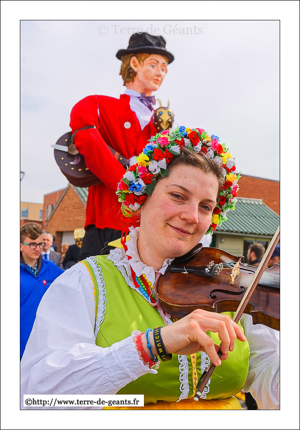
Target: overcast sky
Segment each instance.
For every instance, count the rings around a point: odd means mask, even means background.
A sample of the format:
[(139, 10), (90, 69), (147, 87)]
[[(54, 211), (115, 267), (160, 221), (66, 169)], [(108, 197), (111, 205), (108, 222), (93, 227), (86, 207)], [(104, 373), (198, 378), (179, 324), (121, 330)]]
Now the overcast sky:
[(236, 161), (237, 169), (245, 174), (279, 181), (279, 20), (179, 21), (33, 21), (21, 21), (21, 170), (26, 172), (21, 184), (21, 201), (42, 203), (44, 195), (67, 186), (67, 181), (55, 163), (52, 146), (62, 134), (70, 130), (69, 119), (71, 108), (81, 99), (92, 93), (117, 97), (126, 90), (119, 75), (120, 62), (115, 55), (119, 48), (127, 48), (129, 37), (133, 32), (142, 31), (162, 35), (166, 40), (168, 50), (174, 54), (175, 60), (169, 67), (168, 73), (160, 89), (153, 94), (165, 104), (170, 100), (178, 125), (203, 128), (210, 134), (216, 134), (229, 148)]

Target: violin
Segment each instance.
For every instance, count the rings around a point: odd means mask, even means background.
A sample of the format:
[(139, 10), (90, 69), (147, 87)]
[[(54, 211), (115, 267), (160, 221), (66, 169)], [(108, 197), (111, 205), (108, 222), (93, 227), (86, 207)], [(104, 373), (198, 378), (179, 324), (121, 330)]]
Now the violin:
[[(260, 323), (277, 330), (280, 328), (280, 319), (279, 308), (280, 298), (279, 265), (266, 269), (267, 264), (279, 240), (279, 226), (258, 267), (244, 266), (242, 257), (235, 257), (221, 250), (212, 248), (204, 248), (201, 254), (202, 246), (197, 246), (184, 256), (174, 260), (168, 270), (163, 277), (157, 277), (155, 284), (156, 295), (161, 307), (174, 318), (181, 318), (196, 309), (201, 309), (218, 312), (227, 311), (235, 311), (233, 321), (237, 323), (244, 312), (252, 315), (254, 325)], [(204, 371), (197, 385), (197, 392), (193, 400), (197, 401), (202, 397), (206, 385), (216, 366), (211, 363)], [(216, 259), (207, 263), (211, 255)], [(218, 356), (223, 355), (219, 349)], [(231, 270), (226, 272), (225, 268)]]
[[(237, 257), (217, 248), (204, 248), (199, 243), (190, 253), (182, 257), (174, 259), (163, 276), (159, 278), (156, 287), (156, 295), (163, 310), (169, 314), (175, 319), (180, 319), (197, 309), (216, 312), (236, 311), (258, 267), (244, 264), (244, 257)], [(277, 264), (271, 268), (264, 270), (256, 288), (253, 293), (244, 311), (252, 316), (254, 324), (262, 324), (279, 331), (280, 327), (280, 266)]]

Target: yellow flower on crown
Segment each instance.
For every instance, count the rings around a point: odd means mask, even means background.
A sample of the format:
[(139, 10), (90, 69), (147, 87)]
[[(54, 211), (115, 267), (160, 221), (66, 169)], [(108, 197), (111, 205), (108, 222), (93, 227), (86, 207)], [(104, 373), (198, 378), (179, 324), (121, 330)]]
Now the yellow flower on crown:
[(187, 128), (186, 127), (185, 131), (188, 135), (192, 130), (193, 129)]
[(149, 165), (150, 163), (149, 157), (146, 154), (142, 153), (141, 153), (138, 158), (137, 161), (138, 165), (142, 166), (146, 166), (145, 167)]
[(206, 141), (209, 142), (211, 141), (211, 138), (208, 134), (205, 138)]
[(213, 214), (212, 219), (212, 223), (214, 224), (218, 224), (220, 220), (220, 218), (218, 214)]
[(232, 157), (229, 151), (225, 153), (223, 153), (219, 156), (222, 158), (223, 162), (223, 164), (226, 164), (228, 158), (232, 158)]
[(226, 180), (232, 182), (234, 182), (237, 178), (237, 176), (232, 173), (230, 173), (226, 175)]

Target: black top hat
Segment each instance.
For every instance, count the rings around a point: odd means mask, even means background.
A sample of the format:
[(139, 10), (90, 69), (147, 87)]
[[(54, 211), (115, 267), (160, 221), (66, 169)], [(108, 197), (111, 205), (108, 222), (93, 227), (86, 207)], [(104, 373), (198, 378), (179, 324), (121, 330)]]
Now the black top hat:
[(122, 56), (132, 53), (150, 53), (162, 55), (167, 57), (169, 61), (169, 65), (174, 60), (174, 56), (169, 52), (165, 49), (166, 43), (165, 39), (161, 36), (154, 36), (149, 34), (145, 32), (140, 32), (132, 34), (129, 40), (129, 44), (127, 49), (122, 49), (117, 52), (116, 56), (120, 61)]

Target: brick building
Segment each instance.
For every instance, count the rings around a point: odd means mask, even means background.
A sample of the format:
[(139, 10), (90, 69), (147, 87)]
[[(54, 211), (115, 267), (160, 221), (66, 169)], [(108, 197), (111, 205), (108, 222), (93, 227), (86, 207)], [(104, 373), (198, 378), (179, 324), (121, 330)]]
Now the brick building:
[(240, 197), (244, 197), (256, 199), (261, 199), (264, 204), (280, 215), (280, 182), (278, 181), (265, 179), (251, 176), (244, 175), (240, 177), (239, 183), (240, 189), (238, 195)]
[(66, 242), (70, 244), (74, 244), (73, 232), (77, 228), (84, 227), (85, 219), (87, 192), (87, 188), (79, 188), (69, 184), (67, 188), (61, 191), (60, 195), (50, 214), (46, 217), (45, 221), (44, 228), (56, 236), (56, 241), (58, 253), (61, 249), (61, 243)]
[(44, 195), (43, 210), (43, 228), (46, 229), (46, 219), (49, 217), (58, 201), (61, 196), (65, 190), (65, 188), (60, 190)]

